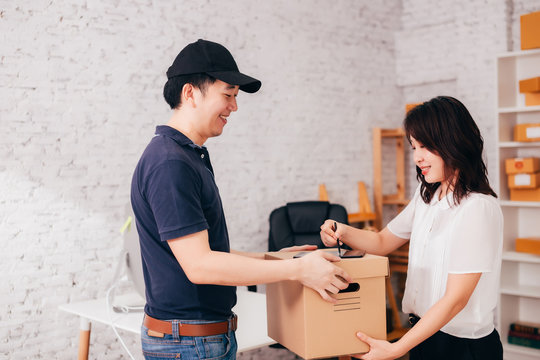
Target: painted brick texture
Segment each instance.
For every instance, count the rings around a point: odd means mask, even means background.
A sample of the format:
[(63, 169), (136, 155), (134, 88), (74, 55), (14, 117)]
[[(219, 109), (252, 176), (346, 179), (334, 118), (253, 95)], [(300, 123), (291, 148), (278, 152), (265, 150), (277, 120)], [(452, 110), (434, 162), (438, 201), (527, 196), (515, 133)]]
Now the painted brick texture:
[[(111, 282), (121, 247), (120, 233), (132, 172), (139, 156), (153, 134), (155, 126), (167, 122), (170, 112), (161, 95), (166, 69), (182, 47), (200, 37), (224, 43), (234, 55), (241, 70), (262, 80), (263, 88), (256, 94), (239, 94), (239, 111), (231, 116), (223, 136), (207, 141), (224, 205), (233, 249), (252, 251), (266, 250), (269, 213), (289, 201), (316, 199), (318, 183), (325, 182), (331, 199), (356, 212), (356, 181), (364, 181), (372, 192), (371, 127), (400, 127), (405, 103), (427, 99), (442, 92), (462, 98), (477, 118), (487, 144), (494, 144), (494, 55), (520, 46), (516, 28), (520, 12), (539, 10), (536, 0), (431, 2), (417, 0), (255, 1), (129, 1), (67, 0), (19, 2), (0, 0), (0, 160), (0, 237), (3, 248), (0, 265), (0, 359), (72, 359), (77, 354), (79, 320), (58, 310), (59, 304), (104, 296)], [(93, 323), (91, 359), (123, 359), (128, 358), (109, 327)], [(263, 349), (240, 355), (244, 359), (294, 359), (289, 352)], [(120, 331), (136, 358), (142, 358), (138, 337)], [(385, 166), (385, 177), (390, 178), (393, 167)], [(384, 189), (390, 189), (393, 182), (387, 181)]]

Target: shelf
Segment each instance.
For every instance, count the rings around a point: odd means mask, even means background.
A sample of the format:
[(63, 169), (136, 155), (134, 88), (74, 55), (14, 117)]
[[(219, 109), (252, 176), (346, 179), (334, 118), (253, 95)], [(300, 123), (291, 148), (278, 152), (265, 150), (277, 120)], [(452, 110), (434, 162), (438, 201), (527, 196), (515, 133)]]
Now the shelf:
[(507, 285), (501, 286), (500, 290), (501, 294), (508, 295), (524, 297), (536, 298), (540, 299), (540, 286), (529, 286), (519, 285)]
[(501, 148), (531, 148), (540, 147), (540, 142), (521, 142), (508, 141), (504, 142), (499, 142), (498, 146)]
[(524, 50), (511, 52), (507, 52), (502, 54), (499, 54), (497, 57), (501, 59), (502, 58), (520, 57), (524, 56), (533, 55), (540, 55), (540, 49), (534, 49), (530, 50)]
[[(513, 251), (503, 251), (502, 256), (502, 260), (505, 261), (523, 262), (540, 264), (540, 256), (532, 254)], [(538, 289), (540, 295), (540, 288), (539, 290)]]
[(540, 106), (527, 106), (525, 107), (507, 107), (499, 108), (498, 111), (500, 113), (512, 113), (531, 112), (540, 112)]
[(540, 356), (540, 351), (539, 349), (529, 348), (531, 347), (520, 346), (508, 343), (506, 339), (501, 339), (501, 341), (506, 353), (506, 351), (510, 353), (526, 355), (533, 356)]
[(532, 201), (516, 201), (504, 200), (500, 200), (500, 206), (503, 207), (520, 207), (518, 208), (525, 207), (532, 207), (530, 208), (539, 207), (540, 209), (540, 202)]

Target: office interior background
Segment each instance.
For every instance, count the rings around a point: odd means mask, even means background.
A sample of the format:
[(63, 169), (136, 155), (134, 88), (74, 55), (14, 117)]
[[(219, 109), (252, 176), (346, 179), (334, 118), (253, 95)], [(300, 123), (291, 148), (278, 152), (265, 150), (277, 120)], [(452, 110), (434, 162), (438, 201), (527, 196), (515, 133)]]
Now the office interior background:
[[(230, 117), (222, 136), (207, 141), (221, 194), (233, 248), (246, 251), (266, 251), (269, 212), (287, 202), (318, 199), (318, 184), (325, 182), (331, 202), (343, 204), (350, 213), (358, 210), (356, 181), (365, 181), (369, 195), (373, 192), (372, 127), (400, 128), (407, 103), (422, 102), (440, 94), (457, 97), (468, 107), (484, 135), (486, 157), (492, 183), (498, 180), (494, 173), (496, 89), (495, 57), (501, 53), (520, 49), (519, 16), (540, 9), (539, 0), (337, 0), (261, 1), (243, 0), (225, 1), (85, 0), (16, 1), (0, 0), (0, 132), (0, 237), (2, 244), (0, 267), (0, 349), (1, 359), (71, 359), (77, 355), (78, 318), (58, 311), (59, 304), (104, 296), (111, 283), (123, 243), (119, 230), (125, 220), (132, 172), (156, 125), (166, 123), (171, 113), (162, 97), (165, 72), (178, 52), (188, 43), (203, 38), (224, 44), (233, 54), (241, 70), (262, 80), (262, 89), (256, 94), (239, 93), (239, 110)], [(93, 324), (91, 359), (128, 358), (111, 329), (105, 325)], [(394, 187), (392, 152), (384, 153), (385, 189)], [(407, 161), (408, 195), (417, 187), (410, 153)], [(121, 332), (131, 350), (141, 358), (139, 337)], [(264, 350), (241, 354), (244, 359), (264, 358)]]

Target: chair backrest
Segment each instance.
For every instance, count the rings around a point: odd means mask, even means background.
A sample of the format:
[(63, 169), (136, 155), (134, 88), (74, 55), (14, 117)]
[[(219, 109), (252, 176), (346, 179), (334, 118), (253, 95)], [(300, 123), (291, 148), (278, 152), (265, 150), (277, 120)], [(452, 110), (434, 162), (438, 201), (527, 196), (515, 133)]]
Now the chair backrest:
[(332, 219), (342, 223), (348, 224), (347, 213), (346, 209), (342, 205), (336, 204), (331, 204), (326, 201), (305, 201), (301, 202), (292, 202), (287, 204), (272, 211), (269, 218), (270, 226), (268, 251), (277, 251), (285, 247), (310, 244), (317, 245), (319, 249), (325, 247), (320, 238), (320, 227), (326, 219)]

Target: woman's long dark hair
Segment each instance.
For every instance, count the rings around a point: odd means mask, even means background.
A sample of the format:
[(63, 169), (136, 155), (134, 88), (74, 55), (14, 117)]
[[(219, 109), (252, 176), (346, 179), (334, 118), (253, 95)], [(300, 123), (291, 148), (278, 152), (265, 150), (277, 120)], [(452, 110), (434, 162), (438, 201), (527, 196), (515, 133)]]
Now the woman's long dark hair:
[[(422, 144), (431, 152), (441, 156), (445, 165), (444, 177), (454, 184), (453, 195), (454, 203), (459, 204), (462, 199), (472, 192), (497, 196), (489, 184), (486, 167), (482, 158), (483, 146), (483, 139), (477, 126), (469, 112), (463, 104), (455, 98), (444, 96), (439, 96), (421, 104), (409, 111), (404, 121), (405, 132), (410, 143), (412, 137)], [(427, 183), (420, 168), (416, 166), (417, 178), (421, 183), (421, 197), (425, 203), (429, 203), (433, 197), (440, 183)]]

